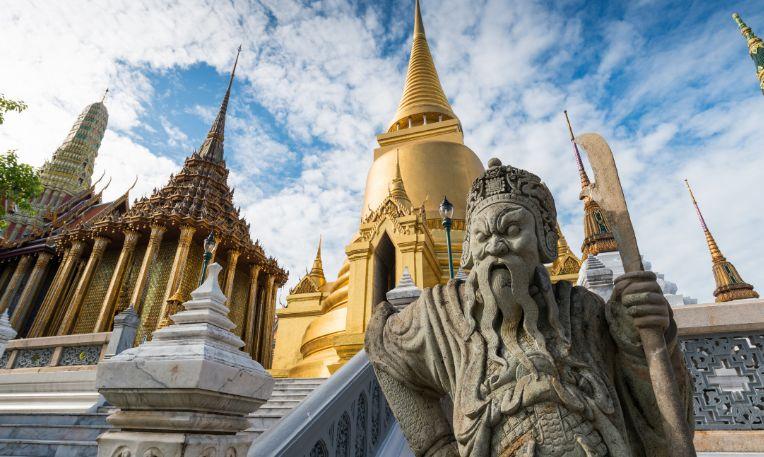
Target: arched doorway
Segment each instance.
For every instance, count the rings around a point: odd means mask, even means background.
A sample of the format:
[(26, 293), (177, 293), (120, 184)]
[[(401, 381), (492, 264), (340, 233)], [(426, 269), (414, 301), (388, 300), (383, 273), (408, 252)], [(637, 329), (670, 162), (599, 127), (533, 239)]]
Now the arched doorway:
[(395, 247), (386, 232), (380, 240), (374, 252), (374, 264), (372, 305), (376, 305), (386, 299), (386, 292), (395, 287), (395, 267), (396, 263), (395, 252)]

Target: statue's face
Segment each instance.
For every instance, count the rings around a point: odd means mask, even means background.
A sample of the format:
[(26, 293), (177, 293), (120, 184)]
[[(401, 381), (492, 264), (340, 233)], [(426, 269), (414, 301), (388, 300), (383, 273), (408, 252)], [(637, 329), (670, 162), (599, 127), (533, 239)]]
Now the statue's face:
[(470, 250), (476, 268), (485, 261), (494, 263), (498, 260), (510, 256), (518, 256), (529, 268), (529, 272), (539, 264), (538, 242), (533, 215), (523, 207), (512, 203), (498, 203), (487, 207), (473, 217), (470, 226)]

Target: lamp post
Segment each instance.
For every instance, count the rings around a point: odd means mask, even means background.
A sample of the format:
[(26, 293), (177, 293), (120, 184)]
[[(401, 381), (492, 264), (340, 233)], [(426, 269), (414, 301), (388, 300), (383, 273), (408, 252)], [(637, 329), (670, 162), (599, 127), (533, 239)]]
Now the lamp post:
[(454, 276), (453, 260), (451, 242), (451, 233), (452, 219), (454, 208), (452, 204), (448, 200), (445, 195), (444, 198), (440, 205), (439, 210), (442, 219), (442, 224), (445, 230), (447, 246), (449, 271), (450, 277), (452, 280)]
[(215, 249), (217, 245), (214, 234), (214, 231), (211, 231), (209, 235), (204, 242), (204, 251), (203, 262), (200, 281), (198, 286), (201, 286), (204, 281), (206, 277), (206, 273), (209, 262)]

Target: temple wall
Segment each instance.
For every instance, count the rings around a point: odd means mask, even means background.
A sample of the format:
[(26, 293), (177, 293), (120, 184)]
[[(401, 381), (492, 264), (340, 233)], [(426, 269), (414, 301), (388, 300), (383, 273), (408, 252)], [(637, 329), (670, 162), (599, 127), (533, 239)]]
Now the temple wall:
[(185, 263), (185, 268), (180, 286), (182, 292), (185, 298), (189, 298), (190, 292), (197, 288), (199, 284), (204, 253), (202, 245), (198, 243), (192, 243), (189, 249), (189, 253)]
[[(248, 271), (243, 268), (237, 268), (234, 279), (234, 285), (232, 297), (229, 297), (228, 305), (230, 310), (229, 317), (236, 325), (232, 332), (243, 338), (244, 322), (245, 318), (249, 293), (249, 285), (250, 283)], [(261, 335), (255, 335), (256, 338)]]
[(121, 245), (106, 251), (98, 266), (95, 271), (82, 303), (72, 334), (76, 334), (93, 332), (97, 319), (102, 307), (104, 298), (117, 262), (120, 253)]

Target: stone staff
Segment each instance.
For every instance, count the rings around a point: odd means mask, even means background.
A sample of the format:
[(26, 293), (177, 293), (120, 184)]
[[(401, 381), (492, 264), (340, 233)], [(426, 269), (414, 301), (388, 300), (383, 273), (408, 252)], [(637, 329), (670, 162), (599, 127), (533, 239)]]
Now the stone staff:
[[(594, 133), (589, 133), (574, 137), (574, 141), (586, 151), (596, 180), (582, 191), (582, 195), (590, 198), (598, 203), (610, 224), (619, 249), (625, 273), (644, 271), (640, 253), (613, 155), (609, 146), (602, 136)], [(654, 328), (641, 328), (639, 334), (648, 365), (652, 387), (663, 419), (665, 433), (672, 448), (674, 457), (695, 457), (696, 455), (690, 430), (686, 421), (685, 414), (675, 380), (672, 366), (664, 337), (660, 329)]]

